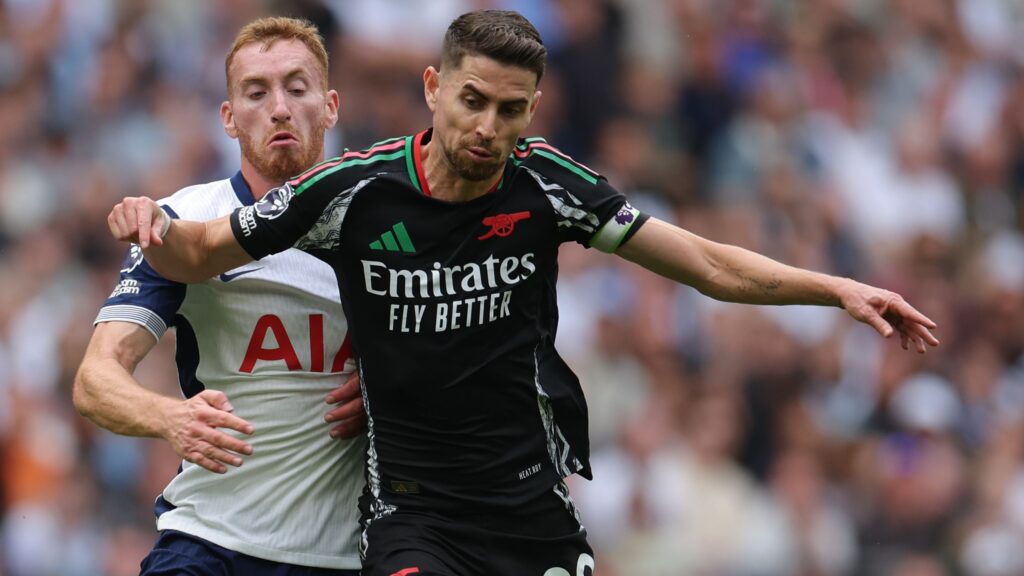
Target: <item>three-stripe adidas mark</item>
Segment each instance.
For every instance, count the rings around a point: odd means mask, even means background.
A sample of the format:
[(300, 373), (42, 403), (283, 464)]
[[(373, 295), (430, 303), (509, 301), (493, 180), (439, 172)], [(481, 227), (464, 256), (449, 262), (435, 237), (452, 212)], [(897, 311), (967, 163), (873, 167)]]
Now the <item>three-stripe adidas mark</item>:
[(371, 242), (368, 246), (373, 250), (384, 250), (394, 252), (415, 253), (415, 248), (402, 221), (392, 226), (392, 229), (383, 233), (378, 240)]

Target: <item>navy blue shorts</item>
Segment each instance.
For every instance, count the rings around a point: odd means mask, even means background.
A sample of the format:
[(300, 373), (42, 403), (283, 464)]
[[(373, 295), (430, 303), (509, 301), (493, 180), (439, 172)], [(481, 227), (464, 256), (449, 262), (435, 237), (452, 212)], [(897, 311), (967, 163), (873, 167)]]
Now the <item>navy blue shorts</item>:
[(260, 559), (230, 550), (191, 535), (172, 530), (164, 530), (160, 534), (153, 549), (142, 562), (140, 576), (231, 576), (235, 575), (256, 576), (358, 576), (359, 570), (339, 570), (292, 565)]

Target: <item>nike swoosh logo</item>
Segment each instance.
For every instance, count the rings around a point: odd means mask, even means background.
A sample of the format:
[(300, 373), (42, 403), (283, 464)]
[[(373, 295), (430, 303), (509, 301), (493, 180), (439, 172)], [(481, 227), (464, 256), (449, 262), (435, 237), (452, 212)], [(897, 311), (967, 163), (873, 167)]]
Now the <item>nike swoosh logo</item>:
[(219, 275), (219, 279), (223, 282), (228, 282), (239, 277), (262, 269), (264, 267), (259, 267), (257, 268), (249, 269), (240, 271), (232, 274), (227, 273), (223, 273)]

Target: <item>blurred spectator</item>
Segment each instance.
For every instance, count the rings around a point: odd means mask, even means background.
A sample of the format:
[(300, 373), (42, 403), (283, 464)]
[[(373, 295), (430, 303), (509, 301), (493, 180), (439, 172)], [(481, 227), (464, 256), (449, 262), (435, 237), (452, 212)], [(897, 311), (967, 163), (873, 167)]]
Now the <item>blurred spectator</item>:
[(622, 99), (624, 15), (616, 3), (609, 0), (551, 0), (558, 10), (558, 20), (562, 25), (562, 42), (549, 51), (549, 66), (558, 70), (567, 101), (573, 104), (564, 108), (565, 124), (561, 133), (549, 135), (554, 142), (557, 137), (559, 147), (572, 156), (583, 159), (591, 156), (597, 135), (601, 127), (622, 109)]
[(794, 534), (795, 555), (799, 560), (799, 566), (793, 573), (800, 574), (851, 574), (857, 558), (856, 526), (834, 494), (829, 494), (829, 486), (820, 458), (814, 453), (801, 450), (794, 450), (780, 455), (774, 464), (771, 480), (771, 486), (785, 511), (790, 529)]

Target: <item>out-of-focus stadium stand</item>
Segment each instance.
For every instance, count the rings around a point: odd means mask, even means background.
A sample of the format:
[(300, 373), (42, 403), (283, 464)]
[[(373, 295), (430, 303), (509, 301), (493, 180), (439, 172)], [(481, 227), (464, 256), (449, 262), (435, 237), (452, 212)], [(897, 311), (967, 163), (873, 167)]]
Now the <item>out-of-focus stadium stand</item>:
[[(342, 93), (341, 121), (328, 140), (328, 152), (363, 147), (387, 136), (411, 133), (429, 124), (420, 78), (451, 19), (465, 10), (487, 6), (517, 8), (539, 25), (551, 53), (540, 110), (530, 130), (603, 173), (642, 209), (713, 239), (743, 245), (787, 262), (896, 289), (940, 325), (941, 348), (919, 357), (853, 323), (839, 310), (798, 307), (762, 308), (717, 303), (614, 258), (567, 246), (562, 252), (560, 349), (583, 379), (591, 405), (596, 480), (571, 484), (599, 558), (597, 576), (1021, 576), (1024, 567), (1024, 4), (1016, 0), (316, 0), (269, 2), (239, 0), (0, 0), (0, 515), (0, 576), (131, 576), (155, 538), (151, 503), (178, 465), (175, 454), (159, 441), (116, 437), (79, 417), (71, 404), (70, 386), (98, 308), (115, 283), (124, 248), (109, 239), (104, 215), (123, 195), (165, 196), (185, 185), (227, 177), (238, 168), (237, 145), (223, 134), (217, 112), (224, 95), (223, 60), (230, 41), (245, 21), (270, 13), (306, 14), (322, 28), (332, 49), (332, 85)], [(169, 394), (178, 393), (170, 333), (139, 369), (140, 380)]]

